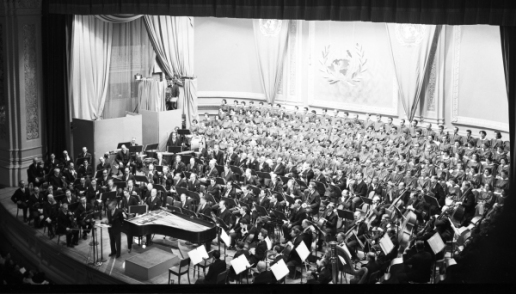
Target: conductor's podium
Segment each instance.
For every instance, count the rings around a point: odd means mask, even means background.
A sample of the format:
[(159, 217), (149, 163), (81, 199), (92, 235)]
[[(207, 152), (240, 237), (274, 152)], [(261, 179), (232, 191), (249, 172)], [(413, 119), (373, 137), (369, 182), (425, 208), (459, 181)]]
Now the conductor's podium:
[(151, 249), (131, 257), (125, 261), (125, 274), (135, 279), (146, 281), (158, 276), (168, 271), (169, 268), (179, 263), (180, 259), (175, 255), (158, 248), (151, 248)]

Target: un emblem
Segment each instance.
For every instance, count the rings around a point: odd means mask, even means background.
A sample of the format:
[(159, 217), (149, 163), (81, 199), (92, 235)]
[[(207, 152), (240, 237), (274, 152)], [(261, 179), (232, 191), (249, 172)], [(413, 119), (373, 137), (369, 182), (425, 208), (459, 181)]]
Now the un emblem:
[(395, 29), (397, 41), (404, 46), (414, 46), (420, 44), (426, 32), (426, 26), (418, 24), (396, 24), (396, 29)]
[(282, 20), (266, 19), (261, 19), (259, 20), (259, 24), (260, 32), (265, 36), (277, 36), (279, 33), (281, 29), (282, 24)]

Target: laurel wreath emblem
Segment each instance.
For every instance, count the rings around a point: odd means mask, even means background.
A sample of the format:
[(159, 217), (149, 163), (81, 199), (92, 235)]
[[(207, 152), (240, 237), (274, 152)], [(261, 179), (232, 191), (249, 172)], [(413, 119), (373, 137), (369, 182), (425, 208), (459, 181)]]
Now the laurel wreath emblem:
[(349, 50), (345, 50), (345, 53), (336, 53), (330, 51), (330, 45), (325, 46), (322, 52), (322, 57), (319, 61), (321, 65), (320, 71), (323, 73), (323, 78), (330, 84), (335, 84), (341, 82), (351, 86), (355, 86), (363, 80), (363, 74), (368, 70), (366, 65), (368, 60), (365, 56), (366, 55), (361, 44), (357, 43), (354, 49), (354, 56)]

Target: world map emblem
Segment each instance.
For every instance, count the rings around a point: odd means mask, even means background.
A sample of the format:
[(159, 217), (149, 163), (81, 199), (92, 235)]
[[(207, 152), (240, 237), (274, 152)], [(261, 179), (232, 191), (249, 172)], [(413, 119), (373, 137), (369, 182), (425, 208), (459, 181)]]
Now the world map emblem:
[(266, 19), (261, 19), (259, 20), (259, 24), (260, 32), (265, 36), (277, 36), (281, 30), (282, 22), (282, 20)]
[(396, 24), (395, 30), (396, 38), (399, 43), (404, 46), (413, 46), (418, 45), (422, 41), (427, 29), (426, 26), (418, 24)]
[(322, 72), (322, 76), (330, 85), (340, 83), (346, 84), (350, 86), (355, 86), (363, 80), (363, 75), (367, 70), (367, 62), (368, 60), (365, 55), (362, 45), (358, 43), (352, 49), (343, 49), (339, 50), (331, 47), (331, 45), (325, 46), (322, 51), (322, 55), (319, 61), (320, 65), (320, 71)]

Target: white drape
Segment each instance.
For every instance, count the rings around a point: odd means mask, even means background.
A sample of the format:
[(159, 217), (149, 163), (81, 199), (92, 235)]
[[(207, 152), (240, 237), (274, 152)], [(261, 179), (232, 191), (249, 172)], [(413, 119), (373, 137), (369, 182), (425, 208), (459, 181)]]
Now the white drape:
[(413, 119), (416, 113), (421, 96), (425, 94), (422, 91), (429, 78), (432, 65), (440, 35), (442, 29), (442, 25), (412, 25), (386, 24), (387, 31), (389, 36), (396, 75), (399, 91), (399, 98), (402, 102), (403, 108), (409, 121)]
[[(138, 89), (138, 110), (140, 109), (155, 111), (166, 111), (165, 98), (165, 93), (167, 86), (167, 81), (161, 81), (150, 78), (148, 79), (144, 79), (139, 82)], [(154, 98), (158, 97), (158, 99)], [(134, 112), (140, 112), (136, 111)]]
[[(283, 68), (284, 60), (287, 52), (289, 20), (281, 20), (281, 28), (274, 28), (274, 26), (263, 27), (267, 25), (267, 20), (253, 20), (254, 36), (262, 86), (266, 99), (270, 103), (274, 103), (278, 90), (280, 86), (283, 73)], [(277, 20), (274, 24), (279, 24)]]
[[(109, 80), (108, 93), (102, 117), (105, 119), (121, 117), (125, 116), (126, 112), (132, 112), (138, 104), (139, 98), (139, 81), (135, 80), (134, 76), (139, 73), (145, 77), (151, 77), (153, 65), (154, 67), (155, 54), (142, 18), (129, 22), (113, 23), (112, 51), (109, 74)], [(145, 99), (150, 101), (150, 103), (159, 105), (160, 101), (151, 101), (153, 100), (165, 100), (164, 95), (147, 97)]]
[(186, 123), (188, 128), (192, 119), (197, 119), (197, 96), (196, 92), (195, 79), (188, 79), (193, 77), (193, 41), (194, 37), (193, 22), (193, 18), (187, 17), (158, 16), (154, 15), (145, 15), (144, 20), (152, 43), (162, 70), (171, 78), (175, 77), (181, 79), (184, 77), (189, 77), (184, 80), (184, 95), (180, 95), (178, 102), (178, 108), (183, 109), (186, 116)]
[(72, 27), (72, 37), (70, 91), (70, 101), (72, 101), (73, 117), (82, 119), (95, 120), (100, 119), (103, 111), (106, 98), (109, 79), (109, 68), (111, 55), (112, 39), (112, 24), (100, 20), (93, 16), (83, 15), (75, 15)]

